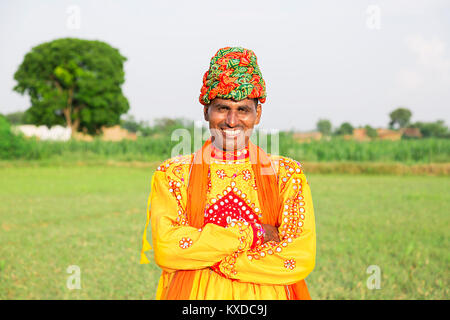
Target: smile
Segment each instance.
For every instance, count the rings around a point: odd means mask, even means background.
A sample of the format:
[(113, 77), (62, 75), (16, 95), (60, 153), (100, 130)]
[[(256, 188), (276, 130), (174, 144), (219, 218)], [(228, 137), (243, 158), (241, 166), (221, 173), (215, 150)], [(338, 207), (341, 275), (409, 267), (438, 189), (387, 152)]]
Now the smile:
[(234, 138), (242, 134), (243, 132), (243, 130), (237, 130), (223, 129), (222, 131), (228, 139), (229, 138)]

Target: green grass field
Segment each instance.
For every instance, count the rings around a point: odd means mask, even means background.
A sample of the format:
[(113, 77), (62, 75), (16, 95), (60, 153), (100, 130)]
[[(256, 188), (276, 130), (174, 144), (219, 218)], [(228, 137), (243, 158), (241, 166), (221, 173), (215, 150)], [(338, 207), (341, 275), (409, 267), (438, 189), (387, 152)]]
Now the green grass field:
[[(153, 168), (104, 166), (92, 166), (0, 167), (0, 299), (153, 299), (160, 271), (154, 264), (139, 265), (141, 238), (145, 223), (145, 212)], [(316, 215), (317, 233), (317, 253), (316, 268), (307, 280), (313, 299), (449, 299), (449, 243), (448, 236), (450, 217), (450, 177), (410, 176), (328, 175), (306, 174), (311, 186)], [(81, 267), (81, 290), (70, 290), (65, 286), (68, 277), (67, 268), (70, 264)], [(381, 290), (369, 290), (365, 284), (370, 275), (365, 271), (372, 264), (381, 268)]]

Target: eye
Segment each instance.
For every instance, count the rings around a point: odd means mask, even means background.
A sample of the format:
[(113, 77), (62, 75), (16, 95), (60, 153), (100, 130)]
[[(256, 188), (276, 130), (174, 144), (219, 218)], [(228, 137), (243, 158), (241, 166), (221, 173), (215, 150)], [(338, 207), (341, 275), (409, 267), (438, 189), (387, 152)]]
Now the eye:
[(249, 112), (248, 108), (239, 108), (238, 111), (243, 114), (245, 114)]

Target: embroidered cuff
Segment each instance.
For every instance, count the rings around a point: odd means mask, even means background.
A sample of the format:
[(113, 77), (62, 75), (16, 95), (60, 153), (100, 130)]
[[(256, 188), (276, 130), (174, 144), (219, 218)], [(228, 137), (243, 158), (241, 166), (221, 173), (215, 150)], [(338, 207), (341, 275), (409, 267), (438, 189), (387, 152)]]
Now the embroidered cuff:
[(254, 240), (254, 238), (256, 234), (251, 223), (244, 221), (233, 221), (227, 225), (226, 228), (235, 228), (237, 227), (239, 231), (239, 242), (240, 242), (236, 252), (239, 253), (247, 250), (250, 249), (253, 244)]

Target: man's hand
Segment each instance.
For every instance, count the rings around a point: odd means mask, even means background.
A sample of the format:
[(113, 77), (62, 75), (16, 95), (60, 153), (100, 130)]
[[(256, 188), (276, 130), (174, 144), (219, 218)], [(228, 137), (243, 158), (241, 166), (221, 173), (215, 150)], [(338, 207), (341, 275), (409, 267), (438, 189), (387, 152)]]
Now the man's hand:
[(280, 242), (280, 241), (277, 228), (271, 225), (266, 224), (262, 224), (265, 234), (264, 233), (264, 238), (263, 243), (270, 241)]

